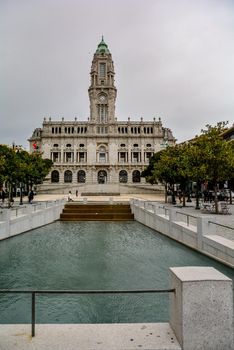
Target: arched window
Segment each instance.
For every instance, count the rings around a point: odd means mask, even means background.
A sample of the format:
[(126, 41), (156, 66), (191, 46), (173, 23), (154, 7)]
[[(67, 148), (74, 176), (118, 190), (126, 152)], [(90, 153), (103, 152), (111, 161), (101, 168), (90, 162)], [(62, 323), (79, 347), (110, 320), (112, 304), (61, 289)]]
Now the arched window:
[(132, 181), (133, 183), (140, 182), (140, 171), (136, 170), (134, 170), (132, 174)]
[(84, 144), (79, 144), (79, 147), (82, 148), (84, 147)]
[(53, 147), (56, 148), (60, 146), (58, 144), (54, 144)]
[(128, 179), (128, 176), (127, 171), (123, 170), (122, 169), (119, 173), (119, 182), (122, 183), (127, 183)]
[(59, 172), (57, 170), (53, 170), (51, 174), (51, 182), (54, 183), (58, 183), (59, 181)]
[(147, 144), (146, 147), (151, 147), (151, 144)]
[(66, 144), (66, 147), (69, 148), (71, 147), (71, 144)]
[(72, 181), (72, 172), (70, 170), (66, 170), (64, 174), (64, 182), (67, 183), (71, 183)]
[(134, 144), (133, 147), (138, 147), (138, 144)]
[(125, 144), (121, 144), (120, 147), (126, 147), (126, 145)]
[(77, 174), (77, 179), (78, 183), (85, 183), (86, 179), (86, 175), (85, 171), (81, 170), (79, 170)]

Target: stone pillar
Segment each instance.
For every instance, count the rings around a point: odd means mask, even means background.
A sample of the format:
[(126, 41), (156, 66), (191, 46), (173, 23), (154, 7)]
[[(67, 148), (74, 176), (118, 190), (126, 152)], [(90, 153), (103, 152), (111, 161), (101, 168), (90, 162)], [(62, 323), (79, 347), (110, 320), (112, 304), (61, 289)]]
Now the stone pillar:
[(229, 350), (234, 349), (233, 338), (233, 301), (232, 280), (227, 277), (212, 267), (178, 267), (174, 268), (170, 268), (171, 274), (171, 287), (176, 289), (176, 293), (170, 295), (170, 324), (183, 350)]
[[(216, 218), (212, 216), (208, 216), (204, 217), (203, 216), (201, 217), (197, 217), (197, 248), (202, 250), (203, 248), (203, 236), (206, 235), (210, 234), (212, 233), (211, 228), (211, 224), (209, 224), (209, 221), (214, 222), (216, 222)], [(212, 225), (213, 227), (213, 234), (216, 234), (216, 230), (214, 225)]]

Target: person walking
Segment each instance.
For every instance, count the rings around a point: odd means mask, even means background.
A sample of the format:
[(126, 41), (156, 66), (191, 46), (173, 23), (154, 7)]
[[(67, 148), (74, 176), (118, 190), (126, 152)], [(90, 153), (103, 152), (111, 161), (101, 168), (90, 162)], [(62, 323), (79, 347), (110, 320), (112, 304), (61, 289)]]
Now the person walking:
[(69, 190), (68, 197), (68, 202), (69, 202), (73, 201), (72, 196), (71, 190), (70, 192)]
[(28, 194), (28, 200), (29, 204), (32, 204), (32, 199), (33, 201), (34, 195), (33, 190), (31, 189)]

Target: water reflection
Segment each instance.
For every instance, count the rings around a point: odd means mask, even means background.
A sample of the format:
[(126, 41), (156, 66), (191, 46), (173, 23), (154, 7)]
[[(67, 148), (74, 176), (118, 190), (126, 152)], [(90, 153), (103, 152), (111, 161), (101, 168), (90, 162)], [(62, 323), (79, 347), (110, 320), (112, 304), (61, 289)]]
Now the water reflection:
[[(136, 222), (122, 223), (83, 222), (79, 223), (67, 223), (57, 222), (50, 225), (37, 229), (25, 234), (0, 242), (0, 288), (65, 289), (160, 289), (169, 287), (169, 266), (213, 266), (233, 279), (233, 271), (219, 263), (181, 245)], [(41, 295), (36, 297), (37, 323), (104, 323), (127, 322), (164, 322), (168, 320), (168, 295), (141, 295), (94, 295), (90, 296), (74, 295)], [(0, 305), (1, 323), (23, 323), (30, 322), (30, 295), (9, 296), (3, 295), (0, 299)]]

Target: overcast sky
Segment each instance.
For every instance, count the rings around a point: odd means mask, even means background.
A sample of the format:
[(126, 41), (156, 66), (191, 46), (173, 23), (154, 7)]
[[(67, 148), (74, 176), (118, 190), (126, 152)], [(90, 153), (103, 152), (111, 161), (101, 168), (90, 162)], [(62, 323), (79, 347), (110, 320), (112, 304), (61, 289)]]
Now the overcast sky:
[(88, 88), (90, 83), (90, 71), (93, 55), (103, 34), (113, 57), (115, 68), (115, 83), (118, 90), (116, 105), (116, 117), (120, 120), (139, 120), (142, 116), (145, 121), (161, 117), (164, 127), (171, 128), (176, 139), (181, 141), (194, 137), (207, 123), (214, 124), (219, 121), (228, 120), (230, 127), (234, 121), (234, 0), (227, 0), (0, 0), (0, 143), (10, 144), (13, 142), (27, 146), (27, 141), (36, 127), (41, 127), (44, 117), (50, 117), (54, 120), (72, 120), (76, 117), (80, 120), (86, 121), (89, 116)]

